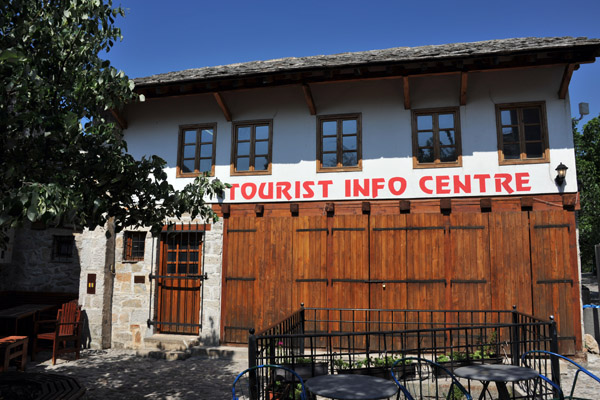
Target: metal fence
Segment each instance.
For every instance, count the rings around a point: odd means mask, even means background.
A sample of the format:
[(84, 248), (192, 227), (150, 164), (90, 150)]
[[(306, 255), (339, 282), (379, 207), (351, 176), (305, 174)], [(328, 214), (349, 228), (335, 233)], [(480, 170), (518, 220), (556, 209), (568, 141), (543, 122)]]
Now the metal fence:
[[(557, 327), (553, 320), (545, 321), (514, 310), (414, 310), (301, 308), (276, 324), (260, 332), (251, 332), (249, 339), (249, 366), (269, 363), (283, 365), (298, 371), (303, 378), (330, 373), (365, 373), (387, 377), (392, 363), (399, 358), (413, 356), (434, 360), (451, 370), (459, 366), (477, 363), (506, 363), (518, 365), (522, 354), (530, 350), (558, 351)], [(554, 379), (558, 381), (560, 373), (558, 363), (552, 369)]]

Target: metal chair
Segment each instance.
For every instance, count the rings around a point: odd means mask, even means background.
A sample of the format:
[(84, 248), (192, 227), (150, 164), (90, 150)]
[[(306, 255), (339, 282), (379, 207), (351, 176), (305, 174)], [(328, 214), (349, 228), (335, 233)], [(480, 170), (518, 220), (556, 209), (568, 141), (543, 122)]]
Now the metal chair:
[(427, 398), (438, 399), (457, 400), (461, 399), (472, 400), (470, 393), (447, 368), (433, 361), (427, 359), (415, 357), (406, 357), (395, 361), (390, 370), (393, 379), (399, 387), (397, 399), (403, 399), (410, 400)]
[(295, 371), (280, 365), (266, 364), (249, 368), (240, 373), (235, 379), (232, 385), (232, 390), (233, 400), (266, 400), (308, 400), (303, 380)]
[[(540, 380), (539, 384), (542, 389), (542, 395), (547, 394), (544, 398), (548, 398), (562, 400), (596, 400), (576, 396), (575, 393), (577, 383), (581, 373), (590, 378), (586, 380), (586, 386), (590, 383), (597, 383), (597, 393), (600, 393), (600, 378), (592, 373), (582, 366), (574, 361), (562, 355), (548, 351), (542, 350), (532, 350), (525, 353), (521, 356), (521, 362), (523, 365), (540, 371)], [(566, 397), (565, 392), (554, 380), (560, 372), (551, 370), (552, 376), (550, 377), (543, 375), (541, 372), (547, 373), (547, 360), (552, 361), (553, 357), (564, 360), (577, 368), (569, 391)]]

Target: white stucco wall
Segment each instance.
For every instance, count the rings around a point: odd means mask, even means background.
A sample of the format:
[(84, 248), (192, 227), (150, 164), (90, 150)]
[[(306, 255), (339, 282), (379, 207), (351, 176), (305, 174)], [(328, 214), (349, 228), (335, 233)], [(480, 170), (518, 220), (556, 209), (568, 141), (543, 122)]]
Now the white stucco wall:
[[(363, 171), (316, 173), (316, 117), (310, 115), (300, 85), (233, 92), (225, 92), (223, 96), (235, 121), (273, 119), (273, 163), (271, 175), (253, 176), (230, 176), (232, 122), (226, 121), (211, 94), (148, 101), (128, 107), (125, 114), (130, 127), (124, 133), (133, 156), (156, 154), (167, 160), (169, 180), (179, 189), (192, 179), (175, 178), (178, 126), (184, 124), (217, 123), (216, 176), (226, 182), (236, 185), (227, 202), (245, 202), (363, 199), (452, 197), (463, 196), (540, 194), (576, 191), (576, 178), (571, 129), (569, 100), (559, 100), (557, 93), (563, 71), (561, 67), (542, 68), (491, 72), (469, 73), (467, 105), (460, 107), (462, 150), (462, 167), (413, 169), (411, 129), (411, 111), (404, 109), (402, 80), (383, 80), (320, 84), (310, 86), (319, 115), (361, 112), (362, 116)], [(545, 100), (550, 151), (550, 162), (537, 164), (499, 165), (496, 124), (495, 104)], [(413, 109), (459, 106), (460, 75), (410, 78), (411, 105)], [(245, 199), (241, 194), (242, 185), (272, 184), (277, 189), (277, 182), (290, 182), (291, 189), (279, 198), (267, 199), (256, 197)], [(371, 187), (370, 195), (346, 195), (346, 181), (358, 179), (362, 186), (365, 179), (382, 178), (375, 184), (383, 187), (374, 193)], [(554, 181), (556, 166), (561, 162), (569, 167), (566, 185), (559, 190)], [(471, 193), (454, 189), (454, 178), (463, 182), (471, 178)], [(511, 182), (506, 186), (496, 184), (495, 174), (511, 174)], [(388, 186), (391, 179), (397, 192), (403, 178), (407, 188), (400, 194), (391, 192)], [(302, 184), (313, 181), (314, 196), (308, 198)], [(490, 175), (483, 190), (475, 174)], [(442, 191), (435, 191), (435, 181), (440, 179)], [(296, 182), (300, 182), (300, 192), (295, 193)], [(519, 176), (521, 180), (520, 191), (515, 182)], [(425, 177), (424, 190), (419, 183)], [(322, 189), (327, 186), (327, 197)]]

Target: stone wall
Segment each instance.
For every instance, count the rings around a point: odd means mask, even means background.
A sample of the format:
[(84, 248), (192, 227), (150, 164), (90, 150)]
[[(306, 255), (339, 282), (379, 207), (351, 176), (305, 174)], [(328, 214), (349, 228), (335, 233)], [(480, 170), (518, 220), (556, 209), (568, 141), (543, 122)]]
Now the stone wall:
[[(78, 293), (79, 287), (80, 265), (79, 243), (81, 242), (81, 233), (74, 233), (72, 229), (59, 229), (53, 228), (36, 230), (26, 227), (15, 230), (14, 237), (11, 262), (4, 264), (0, 264), (0, 290), (11, 290), (49, 292)], [(53, 236), (65, 236), (74, 235), (76, 245), (73, 249), (72, 256), (69, 260), (56, 261), (52, 256), (52, 250)]]

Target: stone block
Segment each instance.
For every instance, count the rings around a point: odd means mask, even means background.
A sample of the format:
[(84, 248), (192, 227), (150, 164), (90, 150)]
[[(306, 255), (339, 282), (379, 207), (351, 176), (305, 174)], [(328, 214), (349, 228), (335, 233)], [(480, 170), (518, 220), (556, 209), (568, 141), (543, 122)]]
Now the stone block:
[(121, 303), (121, 307), (141, 308), (142, 304), (141, 300), (137, 299), (128, 299), (130, 300), (126, 300)]

